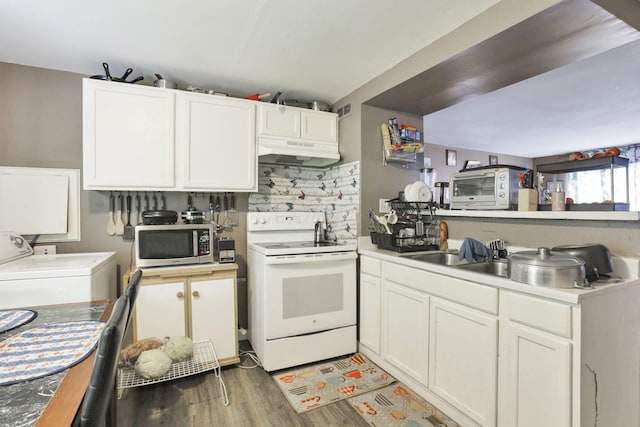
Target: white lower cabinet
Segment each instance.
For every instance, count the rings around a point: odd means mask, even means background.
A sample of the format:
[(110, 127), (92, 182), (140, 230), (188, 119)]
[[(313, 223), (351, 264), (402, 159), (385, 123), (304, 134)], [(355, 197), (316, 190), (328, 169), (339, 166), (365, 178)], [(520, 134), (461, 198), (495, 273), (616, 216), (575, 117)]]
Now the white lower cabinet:
[(381, 308), (380, 304), (381, 292), (381, 278), (365, 274), (360, 274), (360, 299), (359, 328), (359, 340), (361, 344), (366, 346), (378, 354), (380, 353), (380, 316)]
[(161, 338), (175, 336), (188, 336), (185, 296), (186, 280), (180, 280), (167, 283), (148, 284), (144, 286), (140, 286), (135, 304), (135, 340), (153, 337)]
[[(188, 336), (195, 342), (210, 340), (213, 344), (214, 350), (221, 366), (238, 362), (237, 312), (236, 279), (235, 269), (215, 271), (207, 271), (206, 267), (196, 272), (176, 267), (177, 271), (167, 268), (151, 269), (145, 270), (140, 283), (132, 317), (133, 333), (133, 341), (151, 337), (166, 338), (164, 337)], [(129, 282), (126, 274), (123, 283)]]
[[(478, 275), (478, 282), (438, 273), (426, 266), (421, 269), (407, 264), (401, 257), (361, 255), (360, 351), (381, 367), (464, 426), (530, 427), (537, 426), (562, 427), (640, 425), (640, 282), (597, 290), (592, 293), (582, 291), (574, 304), (566, 301), (576, 296), (575, 291), (545, 289), (538, 294), (493, 286), (491, 276)], [(375, 350), (379, 335), (380, 351)]]
[(430, 309), (429, 381), (428, 385), (429, 389), (484, 426), (494, 426), (496, 417), (497, 381), (498, 323), (497, 318), (439, 298), (432, 297)]
[(383, 284), (382, 343), (382, 357), (389, 362), (409, 375), (423, 385), (427, 384), (428, 365), (427, 361), (429, 328), (429, 297), (423, 293), (384, 280)]
[(504, 390), (501, 406), (503, 410), (501, 425), (514, 427), (563, 426), (571, 426), (572, 346), (569, 341), (538, 330), (509, 321), (506, 326), (507, 356)]
[[(195, 341), (211, 340), (218, 359), (223, 360), (238, 357), (238, 341), (236, 335), (237, 328), (231, 328), (231, 325), (237, 325), (235, 303), (235, 279), (231, 278), (223, 279), (193, 279), (190, 284), (191, 326), (191, 337)], [(225, 304), (220, 303), (224, 301), (230, 302)]]

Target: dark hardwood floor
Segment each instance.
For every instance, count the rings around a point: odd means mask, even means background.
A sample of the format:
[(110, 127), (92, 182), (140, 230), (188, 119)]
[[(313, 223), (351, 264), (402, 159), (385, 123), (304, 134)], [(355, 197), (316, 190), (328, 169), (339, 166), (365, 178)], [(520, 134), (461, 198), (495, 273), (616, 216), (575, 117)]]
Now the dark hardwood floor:
[[(118, 402), (118, 427), (163, 426), (299, 426), (369, 426), (345, 400), (299, 414), (293, 409), (273, 379), (260, 367), (252, 369), (243, 369), (237, 366), (253, 366), (253, 361), (247, 357), (242, 357), (241, 364), (222, 368), (222, 376), (227, 388), (229, 405), (225, 406), (218, 379), (214, 372), (207, 373), (146, 386), (121, 390), (121, 396)], [(247, 350), (246, 342), (242, 342), (241, 348)]]

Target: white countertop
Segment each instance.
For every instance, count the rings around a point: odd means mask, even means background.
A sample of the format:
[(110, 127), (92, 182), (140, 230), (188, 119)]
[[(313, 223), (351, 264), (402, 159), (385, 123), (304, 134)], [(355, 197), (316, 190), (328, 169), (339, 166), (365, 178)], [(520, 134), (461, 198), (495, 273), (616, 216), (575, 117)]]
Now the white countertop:
[(640, 212), (636, 211), (523, 211), (501, 210), (456, 210), (436, 209), (436, 215), (440, 217), (500, 218), (519, 219), (554, 220), (569, 220), (608, 221), (640, 221)]
[[(614, 292), (628, 286), (640, 286), (639, 274), (640, 266), (640, 259), (614, 256), (612, 259), (614, 274), (623, 278), (622, 282), (610, 284), (594, 284), (593, 289), (567, 289), (528, 285), (506, 278), (460, 269), (454, 267), (415, 260), (406, 257), (407, 253), (401, 254), (391, 251), (379, 249), (372, 244), (369, 237), (360, 237), (358, 241), (358, 253), (367, 255), (387, 261), (444, 275), (474, 282), (485, 285), (552, 299), (573, 304), (577, 304), (587, 298), (609, 292)], [(458, 248), (461, 242), (449, 239), (450, 249)], [(509, 248), (513, 251), (530, 250), (532, 248)]]

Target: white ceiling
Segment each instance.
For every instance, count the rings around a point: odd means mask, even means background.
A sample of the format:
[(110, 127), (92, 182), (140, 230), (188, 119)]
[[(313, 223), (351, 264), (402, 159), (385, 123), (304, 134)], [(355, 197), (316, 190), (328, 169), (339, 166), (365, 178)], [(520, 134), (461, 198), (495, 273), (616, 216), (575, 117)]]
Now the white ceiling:
[(576, 63), (571, 64), (481, 96), (467, 100), (424, 117), (425, 141), (441, 145), (500, 153), (532, 158), (613, 146), (629, 145), (640, 142), (640, 41), (635, 41)]
[(189, 2), (165, 0), (112, 0), (105, 3), (85, 0), (22, 0), (3, 2), (0, 30), (0, 62), (5, 62), (90, 75), (104, 74), (101, 63), (108, 62), (112, 75), (120, 76), (128, 66), (135, 69), (129, 78), (144, 75), (146, 84), (152, 84), (154, 72), (185, 87), (191, 85), (241, 96), (258, 93), (283, 91), (283, 99), (316, 100), (333, 103), (494, 4), (499, 0), (403, 0), (402, 5), (386, 0), (196, 0)]

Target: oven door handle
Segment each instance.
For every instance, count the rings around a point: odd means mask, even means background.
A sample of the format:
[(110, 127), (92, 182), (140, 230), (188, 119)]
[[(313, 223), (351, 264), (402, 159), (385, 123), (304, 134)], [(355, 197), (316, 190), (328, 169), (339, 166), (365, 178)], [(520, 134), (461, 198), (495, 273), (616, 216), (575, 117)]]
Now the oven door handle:
[(330, 262), (334, 261), (356, 259), (357, 257), (357, 252), (336, 252), (330, 253), (308, 254), (293, 255), (271, 256), (265, 257), (265, 263), (270, 265), (277, 264), (290, 264), (311, 263)]

